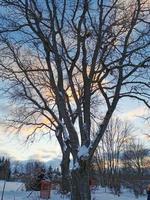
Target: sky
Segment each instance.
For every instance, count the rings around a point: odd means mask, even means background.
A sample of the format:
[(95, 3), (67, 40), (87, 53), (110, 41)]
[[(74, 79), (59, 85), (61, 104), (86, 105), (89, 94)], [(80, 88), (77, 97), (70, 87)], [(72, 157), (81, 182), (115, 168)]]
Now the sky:
[(4, 156), (9, 157), (14, 160), (21, 160), (34, 159), (44, 161), (44, 162), (55, 159), (60, 159), (61, 157), (60, 149), (56, 139), (55, 139), (54, 135), (48, 135), (36, 137), (35, 141), (26, 142), (26, 134), (19, 134), (19, 135), (11, 133), (5, 126), (5, 120), (12, 106), (16, 106), (15, 105), (11, 105), (4, 99), (2, 94), (1, 93), (0, 100), (0, 156)]
[[(60, 148), (54, 135), (51, 136), (47, 135), (41, 137), (37, 137), (35, 141), (33, 143), (31, 142), (26, 143), (26, 135), (15, 135), (9, 132), (7, 132), (3, 125), (4, 121), (4, 117), (8, 114), (9, 114), (8, 109), (8, 104), (1, 96), (0, 101), (0, 155), (3, 156), (9, 157), (13, 160), (20, 160), (22, 161), (30, 159), (34, 159), (39, 160), (44, 162), (57, 160), (60, 159), (61, 161), (61, 153)], [(140, 117), (145, 114), (146, 110), (142, 104), (132, 100), (126, 99), (125, 99), (119, 103), (116, 111), (115, 115), (119, 116), (122, 120), (127, 120), (134, 125), (135, 129), (134, 135), (142, 141), (144, 141), (144, 142), (147, 147), (150, 143), (146, 140), (145, 133), (148, 133), (149, 129), (149, 125)]]

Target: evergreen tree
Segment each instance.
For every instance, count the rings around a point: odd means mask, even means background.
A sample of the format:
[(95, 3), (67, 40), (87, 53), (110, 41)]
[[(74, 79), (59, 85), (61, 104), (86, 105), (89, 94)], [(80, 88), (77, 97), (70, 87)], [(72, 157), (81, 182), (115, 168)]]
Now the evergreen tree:
[(9, 180), (11, 175), (10, 160), (9, 159), (5, 159), (3, 156), (1, 159), (0, 157), (0, 179), (3, 180)]

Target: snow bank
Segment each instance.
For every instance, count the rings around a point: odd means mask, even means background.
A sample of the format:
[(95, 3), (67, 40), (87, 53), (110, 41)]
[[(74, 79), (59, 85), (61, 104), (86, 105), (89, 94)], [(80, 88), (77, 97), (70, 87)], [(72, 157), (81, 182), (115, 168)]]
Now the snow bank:
[(92, 193), (92, 200), (101, 200), (99, 199), (104, 200), (146, 200), (146, 197), (145, 196), (141, 196), (138, 198), (135, 197), (134, 194), (131, 193), (127, 191), (125, 193), (123, 192), (119, 197), (116, 195), (112, 194), (108, 189), (106, 192), (104, 188), (99, 188), (101, 189), (97, 190), (96, 191)]
[[(16, 182), (6, 182), (6, 189), (4, 195), (4, 200), (14, 200), (12, 199), (19, 200), (43, 200), (39, 198), (39, 192), (34, 192), (36, 191), (31, 192), (27, 192), (21, 189), (24, 184)], [(99, 189), (92, 191), (92, 200), (107, 200), (112, 199), (110, 200), (146, 200), (146, 196), (139, 197), (138, 199), (135, 198), (134, 194), (129, 193), (131, 192), (125, 191), (120, 197), (113, 195), (107, 188), (107, 191), (106, 192), (104, 188), (99, 188)], [(51, 193), (51, 197), (50, 200), (70, 200), (70, 198), (59, 194), (58, 192), (53, 190)], [(4, 181), (0, 181), (0, 197), (1, 197), (3, 185)]]
[[(6, 182), (5, 189), (5, 191), (10, 191), (8, 192), (13, 191), (25, 191), (25, 185), (23, 183), (17, 182)], [(4, 181), (0, 181), (0, 191), (4, 190), (3, 189), (4, 183)]]

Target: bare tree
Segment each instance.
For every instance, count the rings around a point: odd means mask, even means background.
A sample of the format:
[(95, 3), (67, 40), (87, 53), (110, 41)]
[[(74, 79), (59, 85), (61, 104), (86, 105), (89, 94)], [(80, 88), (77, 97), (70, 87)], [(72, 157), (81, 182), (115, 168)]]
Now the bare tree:
[(149, 152), (150, 150), (145, 147), (144, 146), (140, 141), (136, 142), (133, 138), (126, 146), (125, 151), (122, 158), (124, 166), (128, 171), (128, 173), (137, 174), (139, 175), (137, 176), (142, 176), (144, 175), (144, 171), (146, 167), (147, 163), (147, 159), (149, 155)]
[[(63, 156), (62, 166), (68, 165), (70, 152), (72, 154), (74, 167), (71, 173), (72, 177), (72, 200), (84, 200), (91, 199), (89, 184), (89, 165), (93, 155), (100, 141), (106, 130), (112, 115), (120, 99), (127, 97), (133, 98), (142, 102), (149, 108), (149, 90), (150, 86), (148, 81), (150, 56), (149, 58), (150, 32), (148, 18), (149, 13), (147, 1), (137, 0), (125, 2), (121, 0), (106, 1), (100, 0), (79, 0), (71, 1), (63, 0), (59, 1), (49, 0), (42, 1), (28, 0), (0, 0), (1, 9), (0, 24), (0, 46), (1, 50), (0, 57), (0, 71), (2, 79), (5, 81), (5, 90), (16, 106), (15, 110), (10, 121), (13, 127), (16, 127), (18, 131), (22, 130), (26, 127), (31, 127), (30, 131), (32, 138), (39, 130), (45, 132), (54, 131), (61, 147)], [(93, 121), (99, 119), (100, 125), (97, 134), (94, 139), (91, 139), (91, 127)], [(100, 112), (94, 112), (95, 109), (93, 105), (95, 98), (97, 98), (97, 109)], [(101, 112), (101, 119), (98, 118)]]
[(101, 183), (104, 186), (108, 186), (113, 189), (114, 189), (115, 194), (119, 195), (120, 191), (121, 179), (120, 173), (122, 164), (121, 161), (121, 156), (124, 152), (124, 148), (128, 142), (131, 138), (131, 134), (134, 130), (132, 125), (128, 122), (121, 121), (119, 118), (112, 118), (109, 123), (106, 131), (103, 137), (96, 150), (95, 154), (94, 154), (96, 159), (97, 165), (100, 173)]
[(131, 124), (128, 123), (130, 122), (123, 122), (117, 118), (115, 119), (111, 119), (106, 132), (103, 138), (102, 137), (102, 141), (104, 144), (104, 153), (106, 154), (107, 158), (106, 157), (108, 167), (107, 167), (110, 172), (113, 173), (114, 173), (119, 170), (120, 162), (120, 155), (124, 148), (124, 145), (127, 143), (131, 136), (131, 132), (133, 132), (133, 128)]
[(150, 149), (146, 148), (146, 146), (140, 141), (136, 141), (133, 137), (125, 147), (124, 152), (122, 156), (123, 178), (122, 176), (123, 184), (133, 189), (135, 196), (138, 197), (138, 195), (142, 195), (143, 194), (147, 184), (146, 180), (149, 180), (149, 173), (150, 161), (149, 157)]

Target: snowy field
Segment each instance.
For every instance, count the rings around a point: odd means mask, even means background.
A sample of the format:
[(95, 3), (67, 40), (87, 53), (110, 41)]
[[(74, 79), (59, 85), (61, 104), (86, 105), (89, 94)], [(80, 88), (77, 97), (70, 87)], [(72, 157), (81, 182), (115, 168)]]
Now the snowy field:
[[(11, 182), (7, 182), (6, 184), (5, 191), (4, 195), (3, 200), (43, 200), (39, 198), (39, 193), (37, 192), (26, 192), (23, 184), (21, 183)], [(92, 200), (137, 200), (134, 196), (134, 195), (128, 192), (127, 191), (120, 195), (122, 196), (119, 196), (121, 197), (115, 196), (108, 191), (105, 191), (105, 189), (101, 189), (97, 190), (96, 189), (93, 193), (92, 191)], [(51, 200), (68, 200), (71, 198), (63, 196), (62, 196), (55, 191), (52, 191), (51, 194)], [(1, 198), (2, 190), (4, 183), (3, 181), (0, 181), (0, 200)], [(138, 200), (145, 200), (147, 199), (146, 196), (141, 196), (143, 197), (139, 197)]]

